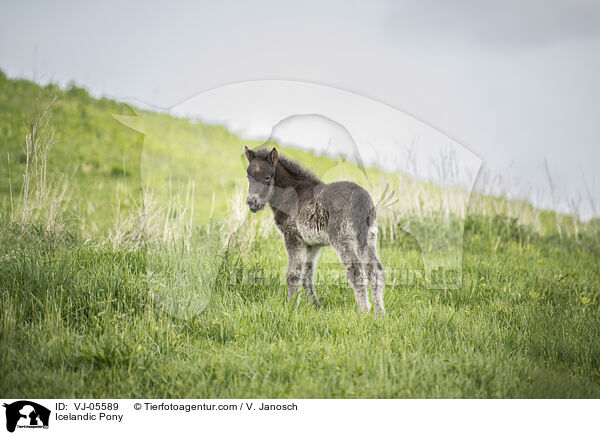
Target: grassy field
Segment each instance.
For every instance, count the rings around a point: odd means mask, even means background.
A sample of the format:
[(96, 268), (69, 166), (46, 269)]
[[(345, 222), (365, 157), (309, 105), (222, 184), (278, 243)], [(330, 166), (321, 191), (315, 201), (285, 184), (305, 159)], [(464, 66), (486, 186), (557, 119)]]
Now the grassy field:
[[(419, 227), (435, 236), (452, 221), (464, 221), (462, 286), (454, 289), (430, 289), (422, 279), (388, 274), (385, 319), (359, 313), (334, 251), (327, 247), (321, 258), (319, 272), (329, 278), (317, 288), (324, 309), (316, 310), (302, 299), (298, 305), (286, 303), (282, 281), (287, 259), (282, 240), (271, 224), (270, 210), (248, 218), (243, 205), (245, 182), (241, 155), (242, 145), (257, 146), (228, 132), (225, 128), (138, 110), (106, 99), (96, 100), (74, 85), (63, 91), (52, 85), (42, 88), (30, 82), (8, 79), (0, 72), (0, 220), (0, 396), (18, 397), (375, 398), (425, 398), (600, 397), (600, 262), (598, 221), (582, 222), (575, 217), (535, 209), (526, 203), (474, 194), (466, 214), (449, 206), (445, 217), (433, 212), (431, 204), (463, 197), (464, 192), (444, 190), (430, 184), (368, 168), (365, 175), (341, 162), (291, 149), (282, 150), (328, 178), (354, 178), (379, 198), (386, 184), (402, 194), (398, 201), (381, 212), (380, 221), (380, 257), (387, 270), (423, 270), (422, 249), (406, 231)], [(59, 98), (45, 111), (54, 94)]]

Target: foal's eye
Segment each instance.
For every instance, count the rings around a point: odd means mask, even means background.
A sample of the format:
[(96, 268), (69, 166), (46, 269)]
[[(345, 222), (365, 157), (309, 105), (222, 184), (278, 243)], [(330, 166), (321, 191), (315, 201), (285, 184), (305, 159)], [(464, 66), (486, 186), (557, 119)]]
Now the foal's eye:
[(270, 182), (270, 181), (272, 177), (271, 176), (267, 176), (265, 179), (265, 182)]

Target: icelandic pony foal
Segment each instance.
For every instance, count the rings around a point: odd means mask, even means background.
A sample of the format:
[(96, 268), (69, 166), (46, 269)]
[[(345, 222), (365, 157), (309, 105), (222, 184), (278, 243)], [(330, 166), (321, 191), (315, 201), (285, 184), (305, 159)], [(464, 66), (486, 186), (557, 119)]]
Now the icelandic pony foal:
[(296, 163), (278, 155), (276, 148), (269, 151), (265, 149), (251, 150), (245, 147), (244, 151), (249, 164), (247, 170), (249, 189), (246, 202), (251, 212), (256, 213), (268, 204), (273, 211), (276, 226), (283, 235), (288, 258), (287, 284), (289, 300), (294, 297), (300, 285), (304, 286), (307, 298), (313, 300), (315, 306), (320, 307), (313, 283), (317, 260), (323, 246), (332, 245), (346, 269), (348, 280), (353, 289), (359, 309), (366, 312), (370, 310), (367, 283), (371, 286), (375, 312), (385, 313), (383, 297), (384, 279), (383, 270), (376, 251), (377, 231), (374, 205), (368, 192), (353, 182), (345, 181), (324, 184), (313, 174)]

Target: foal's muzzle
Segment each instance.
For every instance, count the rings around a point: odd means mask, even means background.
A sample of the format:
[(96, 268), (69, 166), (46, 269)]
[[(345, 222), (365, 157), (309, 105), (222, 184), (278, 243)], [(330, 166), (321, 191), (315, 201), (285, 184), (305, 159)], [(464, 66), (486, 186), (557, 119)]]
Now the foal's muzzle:
[(251, 212), (255, 213), (262, 209), (264, 205), (260, 203), (259, 199), (256, 197), (251, 197), (253, 198), (248, 197), (246, 201), (246, 203), (248, 206)]

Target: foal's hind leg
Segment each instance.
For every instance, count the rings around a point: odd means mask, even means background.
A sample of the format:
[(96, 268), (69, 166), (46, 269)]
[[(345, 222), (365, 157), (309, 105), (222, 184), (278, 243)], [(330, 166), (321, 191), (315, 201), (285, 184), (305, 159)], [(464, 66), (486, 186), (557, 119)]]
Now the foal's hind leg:
[(377, 233), (377, 227), (372, 227), (369, 231), (367, 246), (364, 248), (362, 257), (366, 267), (374, 303), (374, 311), (378, 313), (385, 314), (383, 295), (384, 287), (384, 275), (383, 268), (377, 255), (376, 245)]
[(347, 242), (338, 242), (333, 245), (339, 256), (347, 271), (347, 278), (354, 291), (356, 300), (360, 311), (365, 312), (369, 312), (370, 306), (367, 289), (367, 278), (364, 267), (351, 244)]
[(316, 307), (320, 308), (321, 306), (314, 288), (314, 274), (316, 267), (317, 260), (321, 251), (321, 247), (317, 246), (310, 247), (310, 246), (306, 248), (306, 255), (303, 270), (303, 281), (302, 283), (305, 289), (307, 300), (308, 301), (312, 299)]
[(368, 253), (365, 259), (365, 264), (373, 298), (374, 307), (374, 311), (378, 313), (385, 314), (383, 295), (384, 285), (384, 275), (383, 268), (375, 252), (368, 248), (367, 251)]

